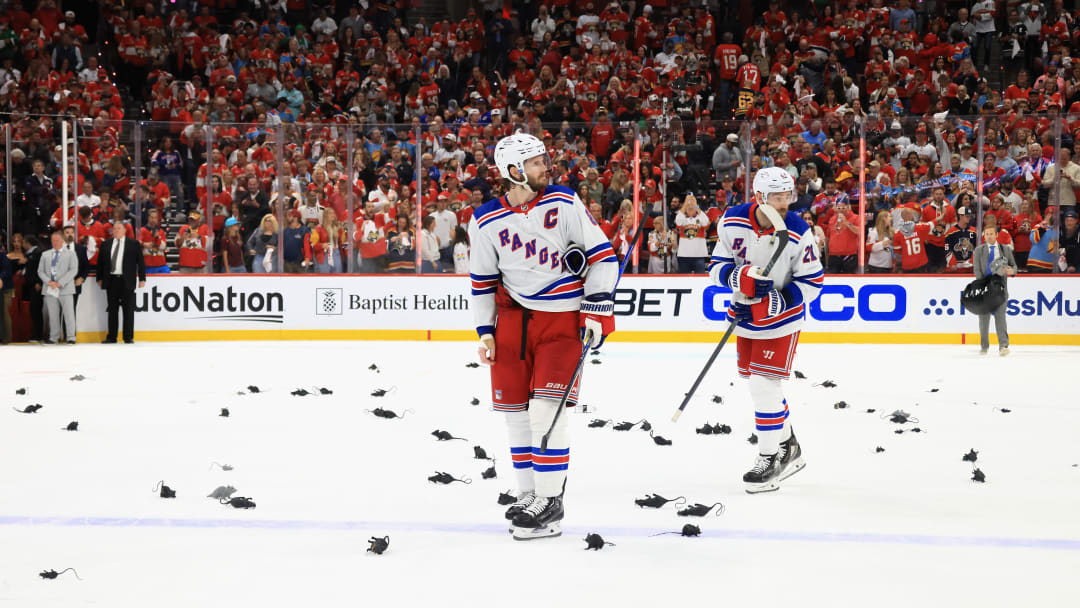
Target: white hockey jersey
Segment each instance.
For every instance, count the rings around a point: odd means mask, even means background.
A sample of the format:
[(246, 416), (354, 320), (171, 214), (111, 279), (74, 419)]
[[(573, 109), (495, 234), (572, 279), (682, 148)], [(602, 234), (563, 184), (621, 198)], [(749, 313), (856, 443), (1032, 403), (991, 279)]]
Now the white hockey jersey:
[[(790, 236), (785, 250), (768, 275), (782, 299), (780, 313), (759, 321), (741, 320), (734, 331), (736, 336), (763, 339), (785, 336), (799, 330), (804, 322), (805, 308), (817, 298), (824, 283), (824, 274), (817, 245), (812, 230), (797, 214), (789, 211), (784, 220)], [(762, 230), (755, 219), (754, 208), (758, 203), (749, 203), (729, 208), (724, 215), (709, 266), (710, 279), (717, 285), (738, 289), (738, 268), (746, 263), (765, 269), (775, 251), (772, 228)], [(729, 312), (728, 321), (733, 319)]]
[[(533, 200), (513, 208), (504, 196), (489, 201), (475, 210), (468, 228), (470, 243), (470, 273), (475, 324), (479, 335), (494, 334), (496, 311), (495, 294), (500, 283), (515, 301), (527, 309), (552, 312), (579, 310), (582, 298), (599, 294), (609, 298), (618, 278), (617, 258), (609, 241), (577, 194), (570, 187), (546, 186)], [(562, 262), (562, 255), (573, 244), (585, 250), (589, 266), (584, 280), (566, 270)]]

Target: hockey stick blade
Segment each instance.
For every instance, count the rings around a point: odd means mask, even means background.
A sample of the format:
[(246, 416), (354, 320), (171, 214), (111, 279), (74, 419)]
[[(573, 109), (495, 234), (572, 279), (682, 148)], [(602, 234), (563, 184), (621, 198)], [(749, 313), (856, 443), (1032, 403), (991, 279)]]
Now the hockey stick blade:
[[(763, 272), (763, 276), (768, 276), (785, 249), (789, 239), (789, 235), (785, 223), (777, 210), (766, 203), (756, 207), (760, 208), (772, 224), (775, 230), (774, 236), (779, 241), (771, 258)], [(672, 418), (672, 422), (677, 422), (683, 412), (733, 332), (737, 324), (737, 319), (729, 323), (727, 330), (709, 358)]]
[[(586, 333), (582, 352), (572, 377), (564, 392), (549, 428), (542, 438), (541, 443), (541, 454), (546, 453), (547, 445), (551, 434), (580, 375), (585, 361), (588, 355), (592, 339), (591, 333)], [(620, 267), (616, 281), (610, 295), (614, 299), (615, 292), (627, 265), (632, 256), (644, 230), (642, 225), (632, 239), (626, 255)]]

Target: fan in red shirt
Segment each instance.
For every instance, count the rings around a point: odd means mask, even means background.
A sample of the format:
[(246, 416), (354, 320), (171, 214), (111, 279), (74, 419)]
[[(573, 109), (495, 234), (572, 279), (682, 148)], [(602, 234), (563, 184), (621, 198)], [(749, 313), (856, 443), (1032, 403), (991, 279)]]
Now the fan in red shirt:
[(617, 227), (614, 223), (603, 220), (602, 208), (599, 203), (594, 202), (589, 205), (590, 212), (596, 222), (609, 240), (615, 237)]
[(761, 74), (756, 64), (747, 61), (738, 68), (736, 75), (736, 81), (739, 88), (756, 92), (760, 90), (761, 82)]
[(954, 209), (945, 198), (944, 193), (944, 188), (938, 186), (932, 190), (931, 198), (925, 201), (921, 208), (921, 219), (926, 222), (934, 222), (940, 215), (944, 215), (943, 220), (946, 226), (956, 223), (956, 213)]
[(738, 58), (741, 51), (740, 47), (734, 44), (730, 43), (731, 39), (730, 33), (724, 33), (724, 43), (717, 46), (714, 53), (714, 63), (717, 68), (719, 77), (724, 80), (735, 80), (738, 67)]
[(929, 238), (932, 224), (927, 222), (916, 222), (916, 212), (908, 208), (901, 210), (902, 220), (899, 231), (894, 234), (894, 245), (901, 254), (903, 272), (908, 273), (924, 272), (928, 261), (926, 250), (927, 239)]
[(89, 207), (80, 207), (78, 211), (80, 224), (77, 228), (78, 241), (87, 248), (87, 255), (89, 263), (93, 266), (97, 263), (98, 248), (107, 237), (107, 228), (104, 224), (95, 220), (93, 216), (93, 210)]
[(592, 130), (591, 139), (591, 148), (597, 159), (602, 160), (606, 159), (609, 154), (611, 143), (615, 136), (615, 129), (609, 118), (607, 112), (598, 112), (598, 121)]
[(147, 274), (162, 274), (171, 272), (166, 259), (167, 235), (165, 230), (160, 224), (160, 211), (152, 208), (148, 213), (147, 224), (140, 229), (139, 240), (142, 245), (144, 255)]
[(1016, 78), (1016, 82), (1008, 86), (1005, 90), (1004, 98), (1012, 100), (1022, 98), (1029, 99), (1031, 91), (1028, 80), (1029, 76), (1027, 70), (1020, 70)]
[(207, 260), (206, 241), (208, 230), (207, 225), (201, 222), (202, 216), (198, 211), (193, 211), (188, 214), (188, 224), (180, 228), (176, 240), (176, 244), (179, 249), (179, 273), (204, 273)]
[(634, 34), (633, 41), (635, 49), (639, 49), (644, 46), (654, 48), (658, 47), (662, 38), (661, 33), (651, 19), (652, 7), (647, 4), (643, 8), (644, 14), (638, 17), (634, 20)]
[(170, 192), (168, 187), (164, 182), (160, 181), (157, 169), (151, 169), (148, 173), (148, 178), (140, 182), (140, 186), (147, 188), (148, 197), (149, 201), (155, 206), (160, 209), (164, 208), (170, 200)]
[(995, 194), (991, 202), (991, 209), (987, 210), (984, 219), (984, 224), (989, 217), (994, 217), (995, 222), (1000, 231), (1013, 232), (1013, 218), (1011, 213), (1004, 203), (1004, 197), (1000, 194)]

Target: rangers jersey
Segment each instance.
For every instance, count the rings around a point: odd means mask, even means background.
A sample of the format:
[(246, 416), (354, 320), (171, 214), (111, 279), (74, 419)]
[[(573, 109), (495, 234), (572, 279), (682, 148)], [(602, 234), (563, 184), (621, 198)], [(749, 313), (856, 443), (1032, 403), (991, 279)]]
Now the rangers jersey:
[[(618, 277), (617, 257), (609, 241), (577, 194), (571, 188), (551, 185), (546, 187), (531, 201), (516, 207), (510, 205), (505, 196), (494, 199), (477, 208), (468, 227), (471, 248), (470, 269), (475, 324), (479, 335), (493, 334), (496, 315), (495, 290), (501, 284), (511, 298), (526, 309), (555, 312), (579, 310), (582, 298), (598, 295), (608, 298), (614, 288)], [(588, 264), (584, 280), (564, 268), (562, 256), (573, 245), (584, 249)]]
[[(795, 213), (789, 211), (784, 220), (790, 236), (785, 249), (768, 275), (782, 299), (781, 310), (778, 314), (756, 321), (742, 318), (736, 326), (735, 335), (746, 338), (773, 338), (790, 334), (800, 329), (804, 321), (806, 307), (817, 298), (822, 287), (824, 274), (817, 245), (810, 227)], [(757, 203), (749, 203), (730, 208), (723, 216), (717, 242), (710, 260), (709, 273), (713, 283), (738, 290), (738, 268), (746, 263), (765, 269), (777, 247), (772, 238), (773, 228), (763, 230), (756, 221), (755, 210)], [(734, 320), (729, 311), (728, 321)]]

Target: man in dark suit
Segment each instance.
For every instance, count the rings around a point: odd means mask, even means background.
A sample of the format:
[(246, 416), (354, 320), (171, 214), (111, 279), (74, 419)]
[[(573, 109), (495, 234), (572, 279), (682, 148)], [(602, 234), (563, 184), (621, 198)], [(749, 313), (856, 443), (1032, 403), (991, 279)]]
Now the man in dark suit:
[(984, 242), (975, 249), (973, 256), (973, 264), (976, 278), (981, 279), (990, 274), (997, 274), (1001, 276), (1006, 286), (1005, 299), (999, 307), (990, 313), (978, 315), (981, 347), (980, 354), (987, 355), (989, 348), (989, 325), (991, 314), (994, 318), (999, 348), (999, 354), (1006, 357), (1009, 353), (1009, 339), (1007, 329), (1007, 303), (1008, 299), (1007, 278), (1016, 274), (1017, 266), (1011, 247), (1003, 246), (997, 243), (998, 229), (995, 223), (985, 227), (983, 231)]
[(127, 238), (126, 225), (122, 222), (116, 222), (112, 227), (112, 238), (105, 240), (99, 251), (96, 274), (99, 287), (103, 288), (107, 293), (108, 333), (103, 343), (117, 343), (118, 310), (121, 306), (124, 310), (123, 323), (123, 341), (129, 344), (133, 342), (135, 294), (136, 284), (140, 288), (144, 287), (146, 278), (145, 264), (141, 246), (136, 240)]
[(40, 247), (40, 241), (36, 235), (31, 234), (24, 238), (28, 247), (25, 251), (26, 263), (24, 267), (23, 301), (29, 301), (32, 326), (29, 342), (33, 344), (38, 344), (42, 341), (44, 329), (42, 284), (38, 274), (38, 267), (43, 252)]
[(75, 251), (78, 264), (78, 271), (74, 282), (75, 288), (75, 294), (73, 299), (75, 311), (77, 315), (77, 304), (81, 293), (82, 285), (89, 274), (90, 268), (86, 246), (75, 242), (75, 227), (69, 224), (63, 228), (63, 235), (65, 243), (63, 248)]

